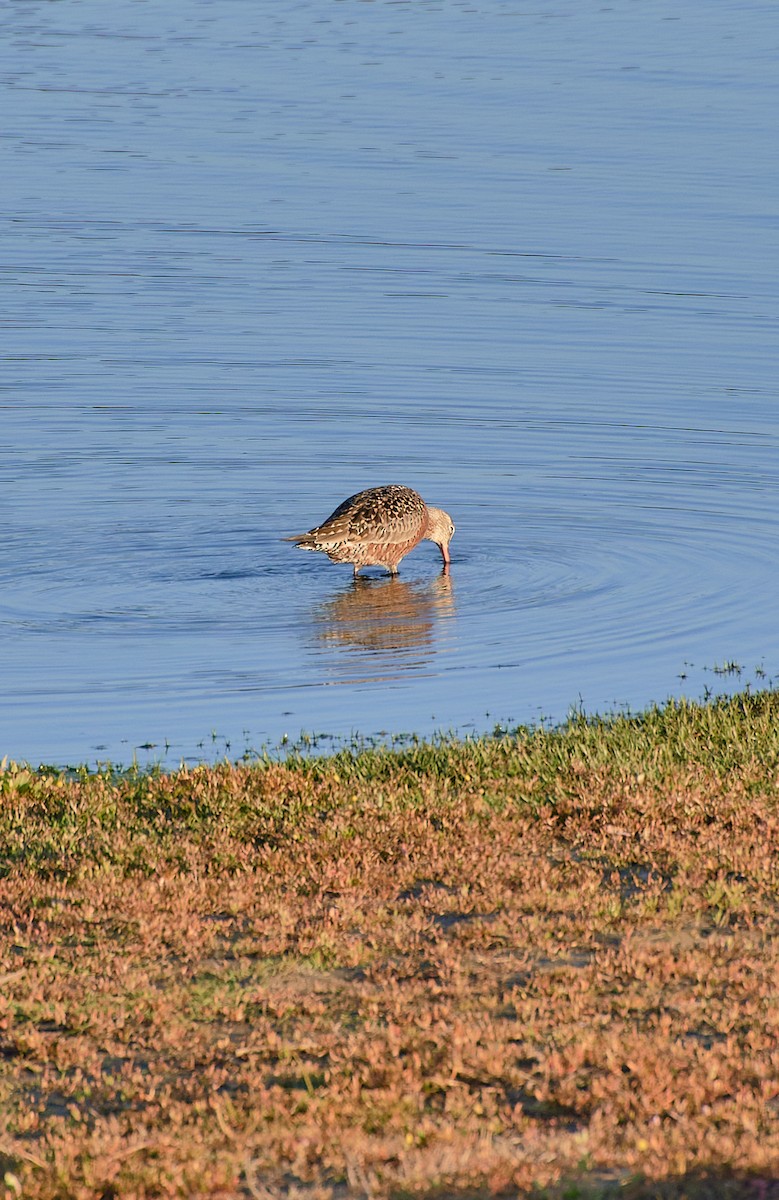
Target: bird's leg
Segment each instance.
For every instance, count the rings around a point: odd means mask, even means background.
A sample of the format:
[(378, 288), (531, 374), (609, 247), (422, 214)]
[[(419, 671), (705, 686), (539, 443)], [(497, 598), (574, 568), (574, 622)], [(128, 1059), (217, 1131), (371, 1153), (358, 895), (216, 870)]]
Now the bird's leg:
[(354, 579), (357, 579), (359, 574), (360, 567), (356, 564), (354, 564)]

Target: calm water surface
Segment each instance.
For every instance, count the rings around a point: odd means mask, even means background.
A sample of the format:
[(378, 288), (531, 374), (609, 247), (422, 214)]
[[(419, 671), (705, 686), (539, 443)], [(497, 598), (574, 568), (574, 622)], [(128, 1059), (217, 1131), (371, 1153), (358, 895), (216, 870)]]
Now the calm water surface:
[[(57, 763), (232, 758), (305, 731), (338, 736), (485, 730), (501, 723), (563, 718), (574, 704), (599, 711), (722, 687), (714, 668), (735, 661), (749, 678), (779, 673), (776, 602), (779, 591), (779, 159), (777, 148), (779, 24), (768, 4), (653, 0), (457, 3), (272, 2), (29, 0), (7, 10), (0, 54), (2, 176), (0, 398), (0, 756)], [(437, 548), (426, 543), (404, 562), (401, 577), (352, 582), (350, 571), (278, 540), (322, 520), (347, 494), (383, 482), (407, 483), (455, 517), (452, 574), (441, 577)]]

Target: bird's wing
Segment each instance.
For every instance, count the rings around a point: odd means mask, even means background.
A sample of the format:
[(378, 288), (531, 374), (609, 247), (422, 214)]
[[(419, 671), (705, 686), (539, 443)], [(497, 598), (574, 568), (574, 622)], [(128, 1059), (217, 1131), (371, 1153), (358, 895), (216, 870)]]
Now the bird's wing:
[(421, 498), (410, 489), (392, 485), (384, 488), (371, 489), (358, 493), (344, 501), (322, 525), (311, 531), (321, 541), (348, 541), (390, 544), (403, 543), (415, 538), (426, 522), (426, 508)]

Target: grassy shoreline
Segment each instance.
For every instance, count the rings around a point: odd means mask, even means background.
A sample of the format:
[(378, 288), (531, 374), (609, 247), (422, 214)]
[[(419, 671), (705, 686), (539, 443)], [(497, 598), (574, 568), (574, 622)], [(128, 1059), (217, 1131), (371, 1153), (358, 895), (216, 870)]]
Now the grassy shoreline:
[(779, 940), (779, 694), (761, 691), (699, 705), (677, 701), (635, 717), (576, 719), (559, 729), (241, 766), (201, 767), (170, 773), (68, 774), (9, 766), (0, 775), (0, 1183), (9, 1197), (532, 1195), (562, 1196), (773, 1196), (779, 1179)]

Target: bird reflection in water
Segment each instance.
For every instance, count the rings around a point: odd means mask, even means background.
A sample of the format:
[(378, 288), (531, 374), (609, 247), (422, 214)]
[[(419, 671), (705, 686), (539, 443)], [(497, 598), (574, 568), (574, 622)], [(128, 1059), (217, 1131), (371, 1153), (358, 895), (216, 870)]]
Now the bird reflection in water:
[(395, 657), (400, 653), (406, 656), (412, 651), (414, 660), (430, 658), (434, 650), (436, 624), (442, 618), (453, 617), (455, 609), (451, 575), (444, 573), (428, 583), (409, 583), (395, 576), (388, 578), (356, 577), (346, 590), (314, 609), (312, 616), (318, 639), (329, 646)]

